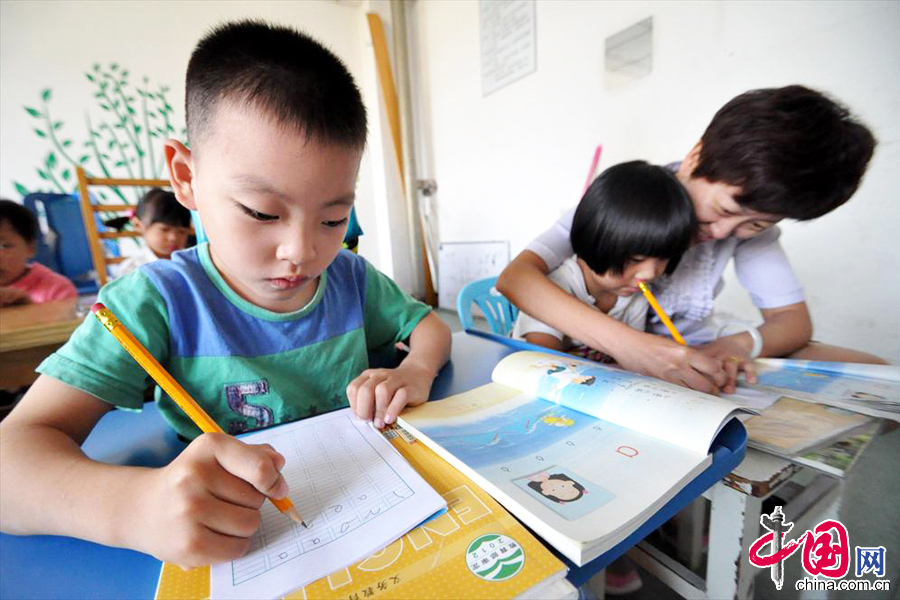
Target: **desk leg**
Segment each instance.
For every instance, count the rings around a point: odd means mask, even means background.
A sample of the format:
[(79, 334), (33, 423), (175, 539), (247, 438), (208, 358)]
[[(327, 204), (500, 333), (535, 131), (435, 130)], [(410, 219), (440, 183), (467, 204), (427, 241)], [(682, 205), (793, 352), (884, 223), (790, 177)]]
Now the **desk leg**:
[(676, 543), (678, 560), (687, 565), (690, 570), (699, 573), (702, 565), (703, 553), (703, 537), (707, 527), (706, 518), (707, 500), (703, 498), (697, 498), (687, 507), (674, 516), (677, 526), (677, 532)]
[(735, 490), (719, 482), (711, 490), (711, 501), (709, 547), (707, 569), (707, 597), (711, 599), (753, 599), (753, 581), (759, 570), (750, 565), (747, 550), (759, 533), (759, 520), (762, 503), (760, 499)]

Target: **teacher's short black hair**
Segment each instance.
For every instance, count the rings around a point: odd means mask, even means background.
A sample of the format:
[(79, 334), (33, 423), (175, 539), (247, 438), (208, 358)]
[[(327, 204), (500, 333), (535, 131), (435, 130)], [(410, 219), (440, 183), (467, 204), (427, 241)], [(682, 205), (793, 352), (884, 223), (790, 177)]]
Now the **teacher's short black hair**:
[(39, 227), (37, 218), (30, 210), (21, 204), (7, 199), (0, 199), (0, 222), (4, 221), (8, 221), (13, 230), (29, 244), (35, 241), (37, 238)]
[(667, 273), (673, 272), (681, 256), (689, 247), (697, 225), (693, 206), (687, 193), (671, 172), (664, 168), (641, 161), (632, 161), (610, 167), (594, 180), (585, 193), (575, 211), (570, 237), (574, 252), (596, 273), (601, 274), (611, 271), (620, 275), (631, 257), (638, 256), (668, 259)]
[(760, 212), (801, 220), (817, 218), (845, 203), (856, 191), (874, 151), (876, 141), (870, 130), (852, 115), (848, 109), (822, 93), (799, 85), (752, 90), (733, 98), (718, 111), (703, 134), (698, 162), (691, 177), (701, 177), (711, 182), (722, 182), (742, 188), (734, 200), (742, 206)]

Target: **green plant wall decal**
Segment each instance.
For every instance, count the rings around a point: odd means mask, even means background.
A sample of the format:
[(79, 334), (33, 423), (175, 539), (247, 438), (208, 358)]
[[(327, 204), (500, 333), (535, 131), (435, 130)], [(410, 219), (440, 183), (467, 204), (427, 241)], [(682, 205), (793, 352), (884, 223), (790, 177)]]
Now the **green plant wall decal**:
[[(33, 131), (50, 146), (36, 171), (46, 187), (30, 190), (17, 181), (12, 181), (16, 190), (23, 195), (36, 191), (70, 193), (77, 190), (75, 166), (83, 166), (89, 176), (159, 179), (164, 173), (163, 139), (177, 136), (173, 120), (174, 109), (166, 97), (171, 88), (163, 85), (152, 86), (148, 78), (144, 76), (140, 85), (132, 85), (129, 71), (112, 62), (106, 69), (97, 62), (85, 76), (94, 88), (93, 97), (101, 112), (100, 120), (92, 120), (89, 111), (85, 109), (85, 131), (80, 152), (64, 121), (54, 119), (51, 108), (52, 92), (49, 88), (41, 91), (39, 108), (26, 106), (23, 110), (35, 120)], [(135, 195), (130, 200), (119, 188), (109, 188), (122, 202), (135, 204), (143, 192), (138, 188), (129, 188), (127, 193)], [(102, 202), (107, 199), (106, 191), (100, 190), (98, 194)], [(179, 132), (181, 139), (186, 139), (186, 130), (182, 127)]]

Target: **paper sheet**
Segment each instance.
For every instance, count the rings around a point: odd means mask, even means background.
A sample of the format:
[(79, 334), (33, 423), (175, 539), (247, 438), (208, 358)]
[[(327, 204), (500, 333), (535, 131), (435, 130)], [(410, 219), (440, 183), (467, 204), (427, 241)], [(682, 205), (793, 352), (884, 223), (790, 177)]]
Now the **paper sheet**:
[(308, 526), (304, 528), (283, 515), (268, 501), (262, 509), (262, 527), (252, 540), (251, 552), (238, 560), (213, 566), (211, 570), (211, 597), (225, 599), (278, 597), (370, 555), (388, 545), (438, 510), (446, 507), (444, 500), (429, 486), (379, 433), (346, 409), (243, 437), (245, 443), (269, 443), (287, 459), (283, 473), (290, 487), (290, 497)]

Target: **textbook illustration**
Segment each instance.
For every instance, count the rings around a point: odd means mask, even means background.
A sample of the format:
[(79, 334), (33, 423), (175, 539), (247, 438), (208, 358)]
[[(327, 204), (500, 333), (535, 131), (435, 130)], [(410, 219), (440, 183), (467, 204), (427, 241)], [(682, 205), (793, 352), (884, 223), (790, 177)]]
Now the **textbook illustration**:
[[(355, 563), (329, 572), (323, 577), (283, 595), (288, 600), (315, 598), (387, 600), (401, 598), (453, 598), (467, 597), (485, 599), (564, 597), (575, 589), (565, 580), (566, 566), (484, 491), (421, 443), (411, 443), (401, 438), (399, 428), (385, 431), (386, 442), (424, 478), (447, 503), (448, 510), (413, 529), (392, 543)], [(175, 565), (163, 564), (155, 600), (181, 600), (187, 598), (210, 598), (210, 567), (203, 567), (185, 571)], [(266, 597), (264, 587), (248, 588), (253, 597)]]
[(729, 401), (588, 361), (536, 352), (518, 352), (503, 359), (492, 372), (492, 383), (446, 399), (422, 405), (402, 413), (400, 424), (474, 481), (575, 564), (582, 565), (618, 544), (711, 464), (710, 448), (718, 432), (734, 417), (747, 411)]

